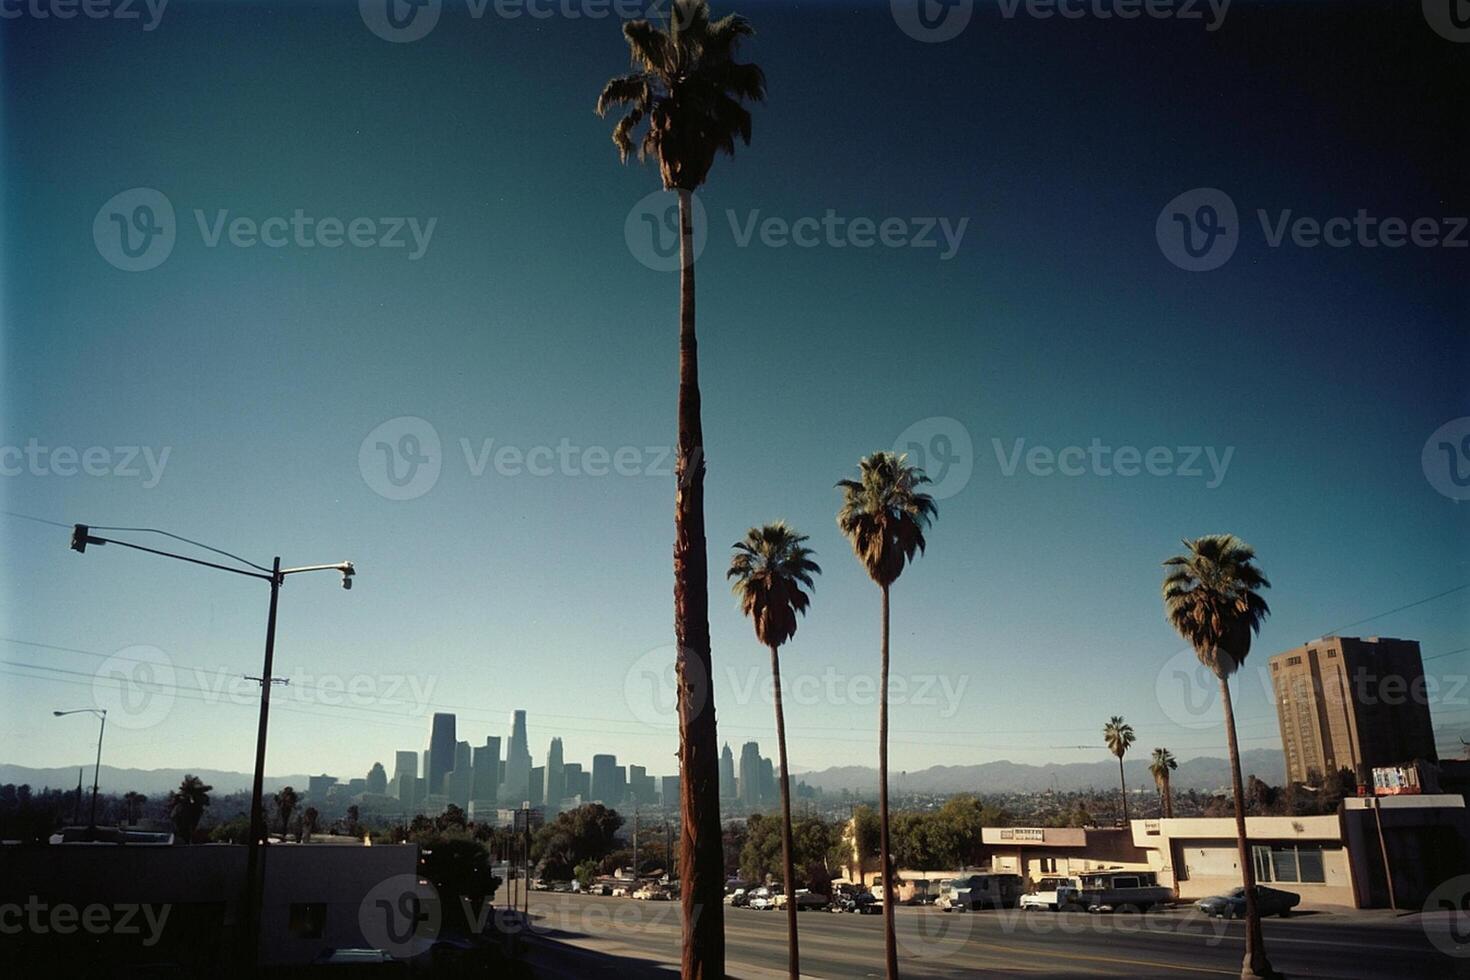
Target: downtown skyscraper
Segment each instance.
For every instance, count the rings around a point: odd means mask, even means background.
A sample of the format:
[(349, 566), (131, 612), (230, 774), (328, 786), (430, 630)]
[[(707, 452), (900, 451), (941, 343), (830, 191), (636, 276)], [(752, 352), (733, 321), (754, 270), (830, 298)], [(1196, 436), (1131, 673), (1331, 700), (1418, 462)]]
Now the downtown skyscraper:
[(448, 790), (445, 781), (446, 775), (454, 769), (456, 746), (456, 716), (452, 713), (435, 713), (433, 716), (428, 760), (426, 765), (427, 795), (447, 795)]
[(532, 762), (528, 744), (526, 726), (526, 711), (518, 709), (513, 712), (511, 732), (507, 747), (505, 776), (502, 794), (503, 801), (515, 807), (531, 798), (530, 785)]
[(566, 788), (562, 740), (558, 737), (553, 737), (548, 748), (545, 767), (544, 803), (549, 817), (558, 811), (562, 800), (568, 795)]

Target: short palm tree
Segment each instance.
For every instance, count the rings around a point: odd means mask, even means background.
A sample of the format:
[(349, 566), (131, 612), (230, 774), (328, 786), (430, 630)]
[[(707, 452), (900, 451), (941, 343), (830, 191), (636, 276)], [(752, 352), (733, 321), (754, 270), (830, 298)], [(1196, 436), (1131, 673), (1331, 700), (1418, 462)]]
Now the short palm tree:
[(712, 677), (708, 614), (707, 558), (703, 503), (705, 464), (695, 322), (695, 294), (692, 193), (704, 183), (718, 152), (734, 155), (736, 139), (749, 144), (752, 118), (742, 103), (763, 101), (766, 81), (760, 67), (734, 60), (741, 40), (754, 34), (748, 20), (735, 14), (711, 21), (706, 0), (675, 0), (668, 24), (661, 27), (640, 19), (624, 24), (623, 33), (631, 53), (633, 72), (608, 80), (596, 103), (599, 116), (615, 108), (626, 108), (611, 134), (623, 163), (636, 151), (640, 160), (656, 160), (665, 190), (677, 190), (680, 227), (679, 377), (674, 562), (674, 611), (679, 702), (681, 817), (682, 974), (685, 979), (724, 977), (723, 887), (724, 861), (719, 808), (718, 752), (714, 705), (708, 683), (698, 703), (690, 699), (695, 677)]
[(128, 791), (124, 795), (126, 822), (133, 825), (137, 823), (140, 815), (142, 806), (147, 800), (146, 796), (135, 791)]
[(1246, 941), (1242, 978), (1275, 976), (1266, 954), (1255, 890), (1256, 884), (1245, 819), (1245, 799), (1229, 677), (1239, 669), (1270, 610), (1260, 592), (1271, 585), (1255, 563), (1254, 549), (1232, 534), (1218, 534), (1183, 540), (1185, 553), (1166, 559), (1162, 595), (1167, 619), (1219, 680), (1229, 753), (1240, 864), (1245, 893)]
[(1124, 773), (1123, 760), (1125, 754), (1135, 741), (1134, 731), (1121, 716), (1112, 716), (1103, 729), (1106, 744), (1110, 752), (1118, 758), (1123, 819), (1123, 824), (1127, 827), (1129, 820), (1126, 780)]
[(176, 831), (186, 845), (192, 843), (194, 834), (202, 818), (205, 809), (210, 804), (209, 793), (214, 789), (195, 776), (186, 774), (178, 789), (170, 794), (167, 804), (167, 809)]
[(1172, 796), (1170, 785), (1171, 772), (1177, 769), (1177, 760), (1167, 748), (1155, 747), (1152, 753), (1149, 769), (1160, 795), (1161, 805), (1161, 816), (1166, 819), (1173, 817)]
[(299, 796), (292, 786), (286, 786), (274, 795), (274, 799), (281, 825), (283, 838), (288, 829), (290, 820), (299, 803)]
[(787, 900), (789, 978), (797, 980), (799, 973), (796, 888), (793, 853), (789, 773), (778, 649), (796, 633), (798, 612), (804, 615), (811, 601), (804, 588), (813, 588), (813, 576), (821, 571), (812, 558), (813, 552), (802, 545), (808, 538), (781, 522), (750, 528), (742, 542), (736, 542), (727, 577), (734, 579), (733, 590), (739, 596), (743, 612), (752, 620), (758, 641), (770, 650), (780, 770), (783, 876)]
[[(890, 822), (888, 798), (888, 683), (889, 675), (890, 589), (908, 563), (925, 550), (925, 532), (938, 514), (933, 498), (919, 489), (930, 481), (921, 469), (908, 465), (907, 457), (881, 451), (859, 460), (859, 480), (839, 480), (838, 485), (845, 495), (836, 521), (849, 541), (856, 556), (881, 591), (881, 635), (879, 759), (880, 858), (885, 890), (891, 895), (895, 878), (890, 849)], [(898, 976), (893, 901), (884, 901), (886, 977), (893, 980)]]

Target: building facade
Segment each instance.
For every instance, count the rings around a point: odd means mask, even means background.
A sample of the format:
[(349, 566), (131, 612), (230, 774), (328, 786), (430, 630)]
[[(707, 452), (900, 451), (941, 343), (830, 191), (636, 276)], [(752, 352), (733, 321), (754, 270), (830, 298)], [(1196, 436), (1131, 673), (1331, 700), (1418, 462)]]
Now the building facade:
[(1344, 768), (1354, 773), (1360, 783), (1371, 783), (1370, 772), (1373, 767), (1396, 765), (1418, 759), (1437, 760), (1420, 649), (1417, 641), (1382, 638), (1325, 637), (1270, 658), (1270, 672), (1289, 781), (1315, 785)]

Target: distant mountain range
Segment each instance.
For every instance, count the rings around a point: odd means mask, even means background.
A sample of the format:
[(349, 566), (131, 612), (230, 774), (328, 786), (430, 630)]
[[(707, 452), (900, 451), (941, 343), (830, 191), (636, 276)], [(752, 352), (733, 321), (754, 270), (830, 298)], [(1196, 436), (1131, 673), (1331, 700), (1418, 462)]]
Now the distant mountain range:
[[(1034, 765), (1003, 761), (964, 766), (937, 766), (901, 773), (890, 768), (890, 789), (895, 792), (943, 794), (965, 792), (988, 794), (1045, 792), (1054, 788), (1061, 791), (1112, 790), (1119, 784), (1116, 759), (1093, 762)], [(1227, 758), (1198, 757), (1180, 762), (1170, 781), (1175, 790), (1213, 791), (1228, 788), (1230, 777)], [(794, 774), (799, 780), (830, 793), (848, 789), (862, 794), (876, 791), (877, 773), (874, 767), (844, 766)], [(1280, 785), (1284, 780), (1284, 759), (1280, 750), (1256, 749), (1242, 752), (1242, 776), (1255, 775), (1269, 784)], [(1129, 787), (1153, 788), (1153, 781), (1148, 772), (1149, 757), (1145, 752), (1137, 758), (1125, 758), (1125, 776)]]
[[(1109, 759), (1094, 762), (1034, 765), (1003, 761), (963, 766), (936, 766), (902, 773), (890, 771), (890, 788), (896, 792), (941, 794), (965, 792), (992, 794), (1116, 789), (1118, 778), (1116, 760)], [(187, 773), (197, 776), (221, 795), (251, 789), (252, 774), (208, 769), (127, 769), (102, 766), (99, 784), (104, 792), (119, 793), (131, 790), (147, 795), (164, 794), (176, 788)], [(865, 794), (876, 791), (877, 775), (874, 767), (848, 766), (793, 773), (800, 781), (834, 794), (846, 789)], [(1171, 780), (1174, 789), (1211, 791), (1228, 788), (1229, 765), (1225, 758), (1197, 757), (1180, 763)], [(40, 769), (0, 763), (0, 783), (28, 784), (34, 789), (46, 788), (73, 789), (77, 781), (78, 767)], [(1284, 760), (1280, 750), (1256, 749), (1242, 753), (1243, 776), (1255, 775), (1270, 784), (1279, 785), (1284, 781)], [(1130, 787), (1152, 788), (1146, 752), (1125, 760), (1125, 774)], [(304, 791), (308, 775), (265, 776), (264, 787), (268, 794), (288, 785)], [(85, 787), (91, 787), (92, 767), (83, 765)]]
[[(149, 796), (166, 794), (179, 786), (185, 775), (192, 774), (213, 787), (216, 795), (251, 791), (253, 774), (209, 769), (132, 769), (101, 766), (99, 778), (99, 790), (108, 793), (139, 792)], [(28, 784), (35, 790), (46, 788), (73, 790), (77, 784), (78, 768), (82, 768), (84, 788), (90, 792), (93, 775), (93, 766), (38, 769), (0, 763), (0, 783)], [(267, 776), (263, 780), (264, 792), (273, 793), (288, 785), (303, 791), (307, 785), (307, 775)]]

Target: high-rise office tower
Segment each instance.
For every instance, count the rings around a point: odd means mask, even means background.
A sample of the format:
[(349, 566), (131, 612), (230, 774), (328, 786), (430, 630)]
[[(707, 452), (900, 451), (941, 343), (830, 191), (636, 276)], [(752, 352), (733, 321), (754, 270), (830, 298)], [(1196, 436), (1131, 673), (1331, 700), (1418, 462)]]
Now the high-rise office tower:
[(419, 753), (411, 751), (396, 751), (395, 756), (395, 768), (391, 785), (393, 794), (408, 809), (416, 803), (417, 766), (419, 759)]
[(563, 766), (564, 790), (564, 798), (581, 797), (584, 803), (591, 798), (590, 783), (590, 774), (584, 771), (579, 763), (567, 763)]
[(593, 756), (591, 779), (591, 798), (611, 808), (621, 802), (618, 777), (616, 756), (609, 754), (598, 754)]
[(526, 798), (532, 807), (545, 806), (545, 766), (534, 766), (531, 770), (528, 782), (528, 793)]
[(719, 773), (721, 799), (733, 799), (737, 797), (738, 789), (734, 757), (728, 742), (724, 745), (721, 755)]
[(1328, 636), (1269, 658), (1288, 781), (1314, 784), (1344, 769), (1352, 771), (1360, 782), (1372, 785), (1371, 768), (1398, 765), (1418, 759), (1438, 761), (1418, 641), (1374, 637), (1362, 638)]
[(467, 809), (469, 803), (473, 781), (472, 748), (468, 742), (461, 741), (455, 744), (454, 769), (446, 776), (447, 790), (446, 795), (450, 802), (463, 809)]
[(761, 760), (758, 743), (752, 741), (743, 744), (739, 762), (739, 800), (744, 806), (753, 808), (759, 806), (761, 801)]
[(381, 762), (375, 762), (369, 771), (366, 777), (367, 792), (379, 795), (386, 795), (388, 786), (387, 773)]
[(661, 805), (667, 809), (677, 809), (680, 805), (679, 775), (670, 775), (661, 777)]
[(526, 727), (526, 711), (514, 710), (512, 718), (512, 726), (507, 748), (503, 800), (515, 807), (530, 798), (530, 779), (532, 762), (528, 747)]
[(627, 797), (637, 803), (651, 806), (657, 802), (657, 785), (655, 777), (647, 774), (645, 766), (629, 765), (628, 773)]
[(566, 789), (562, 741), (559, 737), (553, 737), (550, 743), (547, 754), (545, 768), (544, 801), (549, 818), (557, 812), (561, 800), (567, 795)]
[(768, 805), (779, 800), (779, 795), (776, 786), (773, 763), (769, 757), (762, 757), (760, 773), (760, 795), (762, 804)]
[(475, 747), (472, 760), (473, 774), (471, 798), (487, 806), (494, 803), (498, 800), (500, 765), (500, 738), (496, 736), (487, 736), (485, 745)]
[(456, 735), (456, 716), (452, 713), (435, 713), (432, 720), (431, 737), (426, 773), (428, 778), (428, 790), (431, 795), (447, 795), (445, 776), (455, 767)]

